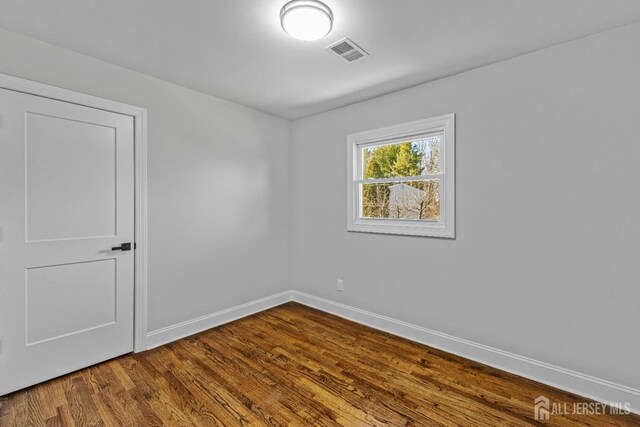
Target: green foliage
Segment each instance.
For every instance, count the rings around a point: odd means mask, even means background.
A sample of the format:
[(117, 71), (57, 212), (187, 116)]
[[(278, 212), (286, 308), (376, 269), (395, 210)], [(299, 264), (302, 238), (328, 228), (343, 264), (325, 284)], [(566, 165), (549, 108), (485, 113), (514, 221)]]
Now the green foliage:
[(373, 149), (365, 149), (365, 155), (366, 153), (364, 176), (365, 179), (374, 178), (388, 178), (392, 176), (393, 167), (399, 151), (398, 145), (387, 145), (385, 146), (380, 146)]
[(379, 146), (371, 149), (364, 149), (364, 179), (377, 178), (385, 178), (421, 175), (422, 154), (419, 147), (414, 145), (410, 142), (403, 143)]
[(421, 161), (422, 157), (417, 146), (413, 146), (409, 141), (398, 145), (399, 150), (393, 165), (393, 176), (399, 177), (400, 176), (416, 176), (421, 174)]

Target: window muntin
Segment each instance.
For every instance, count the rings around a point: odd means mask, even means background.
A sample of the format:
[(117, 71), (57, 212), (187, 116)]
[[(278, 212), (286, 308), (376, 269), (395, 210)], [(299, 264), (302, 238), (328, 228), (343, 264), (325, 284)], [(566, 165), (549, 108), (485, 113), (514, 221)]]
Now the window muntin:
[(454, 150), (455, 140), (454, 114), (360, 133), (348, 136), (348, 191), (349, 195), (348, 216), (348, 230), (380, 233), (417, 235), (441, 237), (454, 237)]

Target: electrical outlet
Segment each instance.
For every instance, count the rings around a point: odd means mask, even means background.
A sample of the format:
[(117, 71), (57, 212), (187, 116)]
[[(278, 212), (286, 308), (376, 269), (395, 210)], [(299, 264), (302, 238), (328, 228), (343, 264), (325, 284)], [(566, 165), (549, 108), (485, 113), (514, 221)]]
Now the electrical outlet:
[(337, 289), (339, 292), (343, 292), (344, 288), (344, 284), (342, 279), (337, 279)]

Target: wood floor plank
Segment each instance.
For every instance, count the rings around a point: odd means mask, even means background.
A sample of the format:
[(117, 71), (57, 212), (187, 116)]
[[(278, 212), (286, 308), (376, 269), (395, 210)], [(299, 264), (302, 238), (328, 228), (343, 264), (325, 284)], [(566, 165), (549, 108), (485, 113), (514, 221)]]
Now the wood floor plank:
[(27, 414), (27, 425), (44, 425), (47, 420), (56, 414), (51, 414), (52, 409), (45, 404), (46, 400), (42, 400), (42, 393), (37, 390), (42, 388), (42, 384), (27, 390), (27, 406), (26, 410)]
[(75, 427), (76, 425), (68, 405), (59, 406), (56, 410), (57, 416), (56, 420), (59, 422), (60, 426), (67, 427)]
[(296, 303), (289, 303), (144, 353), (127, 355), (0, 398), (0, 426), (298, 426), (302, 427), (371, 426), (640, 426), (640, 415), (555, 415), (547, 422), (534, 420), (533, 400), (540, 395), (569, 406), (590, 400), (331, 315)]
[(62, 378), (63, 385), (68, 404), (67, 407), (71, 414), (76, 425), (87, 426), (105, 426), (104, 422), (100, 417), (99, 413), (93, 399), (93, 394), (90, 388), (85, 381), (81, 371)]

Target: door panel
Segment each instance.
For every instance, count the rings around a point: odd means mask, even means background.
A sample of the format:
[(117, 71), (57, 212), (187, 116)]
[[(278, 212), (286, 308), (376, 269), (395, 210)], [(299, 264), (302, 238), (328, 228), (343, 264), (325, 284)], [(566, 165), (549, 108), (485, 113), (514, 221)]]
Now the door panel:
[(27, 269), (26, 280), (26, 346), (33, 345), (40, 342), (82, 332), (92, 328), (107, 326), (116, 322), (116, 266), (114, 258), (96, 261), (32, 268)]
[(133, 118), (123, 115), (13, 91), (0, 89), (0, 370), (0, 395), (8, 393), (128, 352), (133, 351), (133, 286), (134, 274), (133, 251), (112, 251), (111, 247), (134, 241)]
[(114, 236), (116, 232), (116, 129), (98, 124), (81, 122), (62, 117), (54, 117), (31, 113), (26, 113), (26, 165), (27, 241), (51, 240), (105, 236)]

